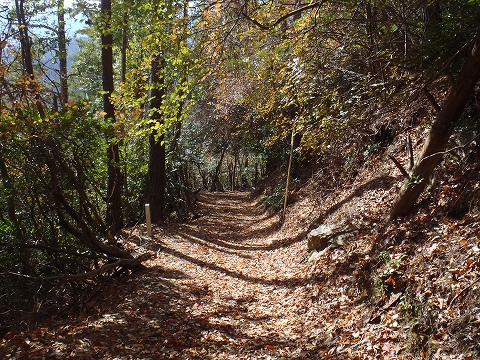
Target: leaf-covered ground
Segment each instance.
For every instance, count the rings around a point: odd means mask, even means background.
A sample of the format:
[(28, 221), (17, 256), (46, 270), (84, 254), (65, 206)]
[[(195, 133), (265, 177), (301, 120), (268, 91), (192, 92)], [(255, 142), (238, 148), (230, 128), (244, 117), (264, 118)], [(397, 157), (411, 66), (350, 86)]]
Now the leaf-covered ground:
[(100, 297), (94, 299), (78, 319), (53, 320), (22, 333), (10, 334), (3, 340), (0, 352), (2, 357), (39, 358), (46, 356), (51, 358), (122, 359), (136, 358), (169, 359), (225, 359), (296, 358), (314, 357), (324, 347), (323, 324), (319, 322), (318, 305), (311, 293), (318, 295), (319, 286), (314, 284), (299, 261), (302, 254), (302, 247), (295, 238), (275, 237), (278, 226), (278, 217), (269, 213), (246, 193), (215, 193), (200, 195), (200, 217), (188, 223), (155, 229), (150, 239), (139, 228), (125, 232), (125, 245), (139, 252), (149, 251), (155, 255), (145, 264), (148, 270), (119, 278), (106, 286)]
[[(126, 230), (122, 236), (123, 245), (137, 253), (151, 252), (153, 257), (145, 263), (147, 270), (117, 278), (103, 287), (99, 296), (86, 303), (82, 312), (71, 317), (43, 322), (24, 331), (8, 333), (0, 342), (0, 358), (57, 359), (415, 359), (419, 358), (450, 359), (474, 359), (479, 357), (480, 309), (477, 296), (480, 276), (478, 216), (456, 221), (434, 217), (425, 210), (405, 222), (396, 222), (388, 227), (377, 224), (395, 191), (397, 179), (385, 175), (366, 180), (359, 174), (357, 182), (340, 194), (330, 194), (316, 200), (297, 194), (298, 200), (289, 210), (286, 223), (280, 227), (278, 216), (266, 210), (251, 193), (200, 193), (198, 208), (199, 217), (187, 223), (155, 227), (151, 238), (146, 236), (144, 226)], [(313, 262), (301, 262), (306, 252), (305, 233), (312, 223), (344, 220), (352, 223), (360, 230), (357, 239), (344, 247), (330, 251)], [(430, 223), (428, 231), (421, 227), (422, 219)]]

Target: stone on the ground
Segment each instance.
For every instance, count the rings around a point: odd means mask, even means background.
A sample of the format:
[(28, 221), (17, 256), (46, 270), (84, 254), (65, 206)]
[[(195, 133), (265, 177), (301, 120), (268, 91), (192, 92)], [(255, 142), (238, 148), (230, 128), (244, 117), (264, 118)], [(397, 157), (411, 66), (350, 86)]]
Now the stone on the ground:
[(330, 247), (336, 247), (344, 245), (348, 240), (354, 236), (355, 230), (351, 225), (347, 224), (323, 224), (309, 232), (307, 236), (308, 244), (308, 251), (316, 251), (318, 252), (323, 250), (330, 246)]

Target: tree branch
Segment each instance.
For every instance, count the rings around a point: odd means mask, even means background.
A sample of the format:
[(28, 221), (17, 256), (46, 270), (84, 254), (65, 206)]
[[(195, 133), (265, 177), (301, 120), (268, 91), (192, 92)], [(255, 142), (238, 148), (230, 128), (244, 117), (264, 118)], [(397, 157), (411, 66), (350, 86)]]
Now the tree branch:
[[(56, 276), (48, 277), (44, 277), (32, 276), (13, 272), (6, 270), (2, 274), (6, 274), (28, 280), (35, 281), (54, 281), (58, 280), (63, 281), (84, 281), (92, 278), (114, 269), (118, 267), (127, 268), (131, 268), (135, 267), (139, 265), (143, 262), (149, 259), (152, 255), (149, 253), (145, 253), (135, 258), (131, 259), (119, 259), (113, 263), (108, 263), (97, 269), (86, 273), (80, 274), (67, 274)], [(0, 266), (3, 270), (5, 268)]]
[(251, 17), (246, 13), (242, 10), (241, 14), (248, 20), (263, 30), (269, 30), (275, 27), (290, 17), (300, 14), (304, 11), (317, 7), (321, 6), (324, 2), (324, 0), (321, 0), (304, 6), (300, 8), (294, 10), (282, 16), (272, 23), (266, 24), (261, 23), (257, 20)]
[(407, 140), (407, 150), (409, 158), (409, 171), (411, 171), (413, 169), (414, 165), (414, 156), (412, 143), (410, 135), (408, 135)]
[(408, 173), (405, 169), (395, 157), (391, 155), (388, 155), (388, 156), (393, 162), (400, 171), (405, 178), (409, 180), (411, 179), (410, 175)]
[(448, 153), (456, 150), (463, 149), (468, 145), (473, 142), (478, 138), (480, 138), (480, 134), (478, 134), (470, 140), (464, 144), (447, 150), (441, 152), (437, 152), (423, 158), (422, 159), (420, 162), (421, 162), (432, 157), (440, 155), (444, 155)]
[(432, 95), (426, 87), (425, 87), (422, 89), (427, 98), (430, 102), (436, 111), (439, 112), (441, 111), (441, 107), (440, 106), (433, 95)]

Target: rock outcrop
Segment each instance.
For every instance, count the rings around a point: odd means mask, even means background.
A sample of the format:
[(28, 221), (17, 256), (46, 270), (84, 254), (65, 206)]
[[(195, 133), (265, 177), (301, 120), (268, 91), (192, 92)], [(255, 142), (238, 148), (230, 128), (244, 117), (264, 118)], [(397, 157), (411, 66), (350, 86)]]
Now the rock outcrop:
[(348, 224), (323, 224), (309, 232), (307, 236), (308, 244), (308, 248), (309, 252), (314, 251), (320, 252), (328, 248), (333, 248), (345, 245), (346, 243), (354, 237), (356, 230), (354, 227)]

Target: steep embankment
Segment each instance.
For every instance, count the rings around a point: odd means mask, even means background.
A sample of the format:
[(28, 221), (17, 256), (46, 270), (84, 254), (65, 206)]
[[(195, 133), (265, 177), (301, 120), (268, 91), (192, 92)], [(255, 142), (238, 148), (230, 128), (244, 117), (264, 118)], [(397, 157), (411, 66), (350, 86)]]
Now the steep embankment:
[[(480, 359), (480, 346), (478, 340), (480, 333), (480, 188), (480, 147), (477, 142), (479, 129), (474, 116), (463, 119), (454, 135), (444, 159), (429, 187), (410, 216), (386, 225), (385, 219), (403, 179), (387, 155), (392, 154), (404, 164), (409, 163), (404, 146), (407, 135), (412, 137), (416, 154), (420, 149), (429, 129), (426, 123), (429, 117), (424, 113), (422, 120), (416, 119), (416, 126), (402, 128), (389, 145), (370, 155), (353, 176), (338, 177), (328, 184), (323, 178), (329, 169), (321, 169), (294, 194), (295, 202), (289, 209), (287, 227), (304, 228), (323, 223), (351, 223), (359, 229), (359, 235), (347, 246), (329, 252), (306, 267), (324, 291), (341, 291), (348, 304), (342, 304), (342, 297), (336, 297), (335, 306), (339, 307), (338, 317), (351, 320), (335, 324), (332, 333), (338, 343), (328, 349), (330, 355), (347, 354), (345, 358), (428, 359)], [(424, 110), (416, 104), (409, 113), (405, 112), (402, 117), (417, 116)]]

